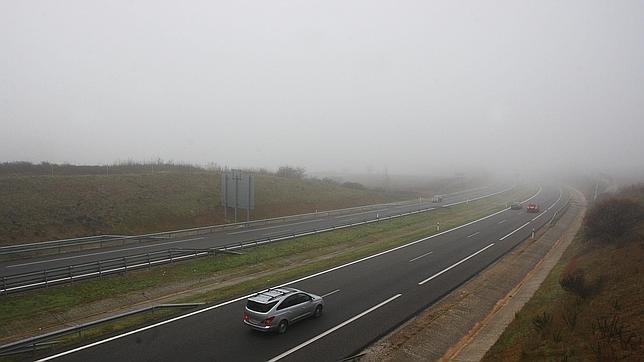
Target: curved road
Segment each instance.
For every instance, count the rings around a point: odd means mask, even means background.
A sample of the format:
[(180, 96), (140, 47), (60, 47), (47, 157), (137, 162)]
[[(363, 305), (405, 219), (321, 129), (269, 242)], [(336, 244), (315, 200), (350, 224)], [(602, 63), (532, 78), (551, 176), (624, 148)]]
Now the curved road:
[(538, 203), (543, 210), (537, 214), (529, 214), (524, 210), (503, 210), (459, 227), (353, 262), (290, 282), (285, 284), (325, 296), (326, 306), (324, 315), (318, 319), (307, 320), (292, 326), (285, 335), (268, 335), (250, 330), (241, 322), (245, 297), (201, 309), (181, 316), (46, 357), (72, 361), (111, 361), (120, 360), (165, 361), (183, 360), (200, 361), (259, 361), (274, 360), (297, 361), (335, 361), (351, 356), (373, 341), (395, 328), (479, 272), (528, 237), (532, 230), (548, 222), (556, 210), (566, 202), (567, 198), (558, 187), (550, 186), (542, 188), (530, 201)]
[(84, 251), (37, 257), (24, 260), (0, 261), (0, 277), (39, 271), (50, 268), (57, 268), (86, 263), (95, 263), (100, 260), (120, 258), (173, 248), (198, 249), (215, 248), (231, 244), (256, 240), (277, 239), (295, 234), (299, 234), (356, 223), (374, 220), (403, 213), (413, 212), (422, 209), (444, 207), (495, 194), (511, 189), (506, 184), (497, 186), (457, 193), (445, 196), (442, 203), (433, 203), (429, 200), (423, 200), (416, 202), (395, 203), (382, 205), (374, 205), (372, 210), (349, 210), (345, 213), (335, 213), (327, 216), (311, 215), (294, 220), (265, 225), (258, 225), (222, 230), (207, 234), (188, 236), (182, 238), (159, 241), (150, 241), (140, 244), (132, 244), (99, 249), (89, 249)]

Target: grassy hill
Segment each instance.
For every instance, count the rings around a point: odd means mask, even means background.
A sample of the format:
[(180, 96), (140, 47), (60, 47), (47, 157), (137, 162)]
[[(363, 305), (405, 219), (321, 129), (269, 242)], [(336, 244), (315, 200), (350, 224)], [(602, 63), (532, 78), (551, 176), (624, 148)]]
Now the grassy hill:
[[(0, 177), (0, 245), (101, 234), (134, 234), (225, 223), (223, 209), (220, 205), (220, 172), (191, 170), (188, 172), (165, 172), (99, 175), (9, 176)], [(264, 218), (308, 212), (413, 198), (413, 194), (363, 190), (344, 186), (335, 182), (310, 179), (296, 179), (260, 174), (256, 176), (256, 208), (251, 214), (252, 219)], [(242, 210), (238, 217), (243, 220), (247, 214)]]
[(644, 361), (644, 186), (629, 187), (611, 198), (599, 201), (588, 211), (582, 229), (556, 266), (531, 299), (517, 315), (485, 357), (485, 361), (549, 360), (558, 361), (611, 361), (615, 360)]

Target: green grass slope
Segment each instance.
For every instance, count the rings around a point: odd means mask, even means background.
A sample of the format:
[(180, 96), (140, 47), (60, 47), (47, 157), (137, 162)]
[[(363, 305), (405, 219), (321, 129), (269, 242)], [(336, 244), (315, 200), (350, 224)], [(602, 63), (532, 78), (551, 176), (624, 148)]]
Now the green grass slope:
[[(4, 245), (100, 234), (136, 234), (225, 223), (224, 213), (220, 203), (220, 174), (216, 172), (201, 172), (185, 173), (161, 172), (143, 174), (48, 176), (12, 176), (0, 178), (0, 245)], [(292, 179), (267, 175), (257, 175), (256, 180), (256, 209), (251, 212), (251, 218), (256, 219), (347, 207), (412, 198), (410, 194), (380, 192), (347, 188), (336, 183), (317, 180)], [(246, 216), (245, 210), (240, 210), (238, 218), (243, 221)], [(232, 219), (232, 211), (227, 216)]]

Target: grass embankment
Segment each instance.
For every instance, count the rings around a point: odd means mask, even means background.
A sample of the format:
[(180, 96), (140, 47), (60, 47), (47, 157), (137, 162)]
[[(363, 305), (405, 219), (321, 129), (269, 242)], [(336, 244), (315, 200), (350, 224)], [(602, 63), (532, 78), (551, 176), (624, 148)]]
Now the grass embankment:
[(533, 188), (510, 191), (496, 196), (453, 207), (377, 223), (305, 237), (247, 250), (241, 255), (223, 255), (156, 267), (149, 270), (136, 271), (52, 288), (5, 296), (0, 299), (0, 335), (9, 336), (13, 334), (24, 335), (35, 326), (52, 326), (102, 313), (109, 309), (114, 310), (151, 299), (188, 291), (193, 291), (176, 296), (173, 302), (203, 302), (212, 303), (277, 284), (301, 276), (384, 250), (436, 232), (436, 222), (440, 221), (442, 231), (502, 209), (510, 201), (524, 198), (533, 193)]
[[(644, 360), (644, 280), (641, 275), (644, 270), (644, 214), (644, 187), (627, 189), (613, 199), (597, 203), (589, 211), (584, 221), (584, 226), (561, 259), (535, 294), (519, 313), (483, 359), (488, 361), (497, 360), (575, 360), (579, 361), (594, 360)], [(639, 207), (632, 204), (639, 203)]]
[[(4, 245), (100, 234), (136, 234), (225, 223), (223, 209), (220, 205), (220, 174), (216, 172), (166, 173), (149, 174), (68, 176), (24, 176), (0, 177), (0, 245)], [(251, 212), (251, 218), (256, 219), (347, 207), (414, 198), (411, 193), (390, 193), (344, 187), (338, 183), (309, 179), (292, 179), (267, 175), (256, 175), (256, 209)], [(240, 220), (245, 219), (247, 213), (242, 210), (239, 215)], [(232, 211), (227, 216), (232, 219)]]

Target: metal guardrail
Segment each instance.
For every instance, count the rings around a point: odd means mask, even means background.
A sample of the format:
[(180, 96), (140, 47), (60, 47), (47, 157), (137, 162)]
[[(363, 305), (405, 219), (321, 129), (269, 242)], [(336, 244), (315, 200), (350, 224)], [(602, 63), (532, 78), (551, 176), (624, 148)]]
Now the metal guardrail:
[[(176, 248), (142, 254), (133, 255), (87, 263), (66, 266), (0, 277), (0, 295), (5, 294), (44, 287), (51, 285), (72, 282), (76, 280), (102, 276), (102, 275), (125, 272), (135, 269), (148, 268), (154, 265), (170, 263), (175, 261), (222, 253), (229, 253), (238, 250), (290, 239), (362, 225), (393, 219), (430, 211), (438, 208), (449, 207), (445, 205), (425, 208), (373, 219), (364, 219), (358, 222), (350, 222), (326, 228), (298, 233), (288, 233), (228, 244), (206, 249), (180, 249)], [(450, 206), (464, 203), (496, 195), (510, 189), (506, 189), (491, 194), (452, 204)]]
[(383, 221), (425, 212), (436, 209), (435, 207), (431, 207), (374, 219), (366, 219), (362, 221), (343, 224), (327, 228), (299, 233), (290, 233), (272, 236), (205, 249), (179, 249), (175, 248), (160, 251), (134, 255), (60, 267), (45, 269), (39, 271), (16, 274), (0, 277), (0, 295), (5, 294), (55, 285), (115, 273), (124, 273), (130, 270), (148, 268), (157, 265), (172, 263), (176, 261), (212, 255), (219, 253), (233, 253), (238, 250), (259, 246), (285, 240), (336, 230)]
[[(328, 216), (353, 211), (367, 210), (380, 207), (410, 204), (411, 205), (418, 203), (418, 200), (406, 200), (397, 202), (367, 205), (326, 211), (307, 213), (243, 222), (207, 226), (138, 235), (100, 235), (77, 238), (56, 240), (0, 247), (0, 256), (8, 257), (28, 253), (50, 254), (52, 253), (59, 254), (64, 251), (78, 251), (109, 246), (123, 245), (134, 242), (139, 243), (144, 240), (169, 239), (179, 236), (198, 235), (207, 234), (222, 230), (242, 228), (257, 225), (264, 225), (315, 216)], [(443, 195), (443, 196), (460, 194), (466, 192), (482, 189), (487, 187), (480, 187)]]
[(153, 312), (159, 309), (182, 308), (195, 308), (203, 305), (205, 303), (180, 303), (178, 304), (163, 304), (136, 310), (101, 319), (83, 324), (63, 329), (49, 333), (29, 338), (15, 342), (0, 346), (0, 356), (12, 355), (37, 350), (57, 342), (47, 342), (53, 339), (74, 333), (82, 334), (82, 330), (119, 319), (151, 311)]
[(554, 213), (552, 218), (551, 219), (548, 224), (550, 227), (556, 224), (558, 221), (565, 213), (570, 206), (571, 202), (571, 198), (569, 196), (568, 199), (565, 204)]
[(386, 204), (378, 204), (342, 209), (302, 214), (245, 222), (217, 225), (169, 231), (147, 234), (129, 236), (113, 235), (102, 235), (79, 238), (48, 241), (36, 243), (16, 245), (0, 247), (0, 256), (10, 256), (36, 252), (42, 254), (59, 254), (63, 252), (80, 251), (85, 249), (102, 248), (108, 246), (115, 246), (124, 245), (128, 243), (139, 243), (144, 240), (170, 239), (180, 236), (208, 234), (217, 231), (231, 229), (237, 229), (257, 225), (271, 224), (291, 220), (295, 220), (316, 215), (321, 216), (328, 216), (340, 213), (357, 210), (367, 210), (379, 207), (409, 204), (412, 205), (418, 201), (406, 201)]
[(85, 263), (45, 269), (38, 271), (0, 277), (0, 294), (7, 294), (13, 292), (39, 288), (51, 285), (64, 283), (87, 278), (100, 277), (104, 275), (125, 272), (134, 269), (149, 268), (153, 266), (199, 256), (212, 255), (216, 254), (216, 249), (169, 249), (160, 251), (108, 259), (89, 263)]

